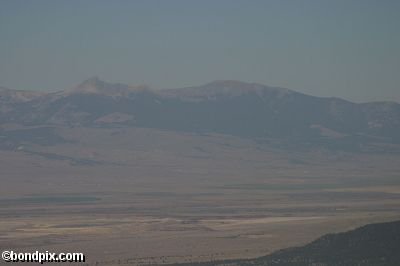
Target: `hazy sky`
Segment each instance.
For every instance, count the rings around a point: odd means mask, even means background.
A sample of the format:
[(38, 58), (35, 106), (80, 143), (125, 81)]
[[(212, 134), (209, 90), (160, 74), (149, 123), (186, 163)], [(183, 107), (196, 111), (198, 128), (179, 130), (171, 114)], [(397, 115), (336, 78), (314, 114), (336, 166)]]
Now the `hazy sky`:
[(52, 0), (46, 1), (0, 0), (0, 85), (12, 88), (50, 90), (69, 88), (91, 76), (96, 75), (105, 80), (133, 84), (147, 84), (155, 88), (180, 87), (203, 84), (216, 79), (234, 79), (284, 87), (319, 96), (337, 96), (356, 101), (383, 100), (400, 100), (400, 1), (371, 0), (292, 0), (261, 1), (251, 0), (235, 1), (231, 0), (133, 1), (62, 1)]

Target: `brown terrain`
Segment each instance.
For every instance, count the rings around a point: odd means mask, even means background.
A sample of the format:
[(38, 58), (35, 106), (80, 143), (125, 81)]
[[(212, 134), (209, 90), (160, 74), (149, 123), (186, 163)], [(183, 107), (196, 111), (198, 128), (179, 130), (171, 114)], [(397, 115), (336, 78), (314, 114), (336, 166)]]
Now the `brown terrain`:
[[(55, 131), (67, 141), (53, 145), (22, 144), (14, 149), (0, 151), (1, 184), (0, 189), (0, 249), (22, 251), (85, 252), (88, 265), (134, 265), (146, 263), (161, 263), (199, 261), (230, 258), (249, 258), (264, 255), (281, 248), (302, 245), (326, 233), (342, 231), (373, 222), (399, 219), (400, 204), (399, 156), (395, 154), (354, 153), (319, 149), (299, 152), (277, 149), (256, 141), (220, 134), (206, 134), (184, 133), (142, 128), (114, 128), (56, 127)], [(16, 125), (6, 124), (2, 129), (15, 129)]]
[(70, 90), (45, 93), (0, 89), (0, 250), (66, 252), (82, 252), (86, 254), (87, 265), (138, 265), (258, 257), (283, 248), (302, 245), (324, 234), (348, 230), (369, 223), (400, 219), (400, 104), (387, 102), (358, 104), (335, 98), (318, 98), (285, 89), (235, 81), (217, 81), (198, 87), (153, 91), (146, 87), (107, 83), (93, 77)]

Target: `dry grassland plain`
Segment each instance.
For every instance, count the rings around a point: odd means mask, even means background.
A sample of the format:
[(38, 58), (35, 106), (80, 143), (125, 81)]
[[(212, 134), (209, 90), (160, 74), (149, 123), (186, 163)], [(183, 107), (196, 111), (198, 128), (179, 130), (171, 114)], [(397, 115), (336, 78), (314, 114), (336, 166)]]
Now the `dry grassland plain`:
[(281, 248), (302, 245), (324, 234), (348, 230), (368, 223), (400, 219), (400, 158), (398, 154), (353, 153), (320, 149), (304, 151), (291, 151), (277, 148), (269, 143), (223, 135), (205, 135), (178, 133), (150, 129), (106, 128), (60, 128), (55, 129), (67, 141), (45, 146), (26, 143), (15, 150), (0, 150), (0, 249), (22, 251), (85, 252), (88, 265), (136, 265), (146, 263), (169, 263), (234, 258), (249, 258), (264, 255)]

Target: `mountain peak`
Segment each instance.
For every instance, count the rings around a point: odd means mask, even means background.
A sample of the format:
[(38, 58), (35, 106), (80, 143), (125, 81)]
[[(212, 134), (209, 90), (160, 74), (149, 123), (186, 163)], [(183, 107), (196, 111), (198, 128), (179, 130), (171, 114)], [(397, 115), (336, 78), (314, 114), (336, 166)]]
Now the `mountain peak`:
[(246, 87), (254, 85), (254, 83), (249, 83), (241, 81), (235, 80), (216, 80), (211, 82), (205, 85), (208, 86), (216, 86), (233, 87)]
[(99, 90), (102, 90), (107, 87), (108, 87), (107, 84), (112, 85), (101, 80), (100, 79), (98, 76), (94, 76), (84, 81), (78, 85), (75, 89), (75, 91), (85, 92), (88, 93), (99, 92)]
[(104, 81), (103, 81), (97, 76), (93, 76), (89, 78), (82, 82), (81, 85), (95, 85), (104, 83)]

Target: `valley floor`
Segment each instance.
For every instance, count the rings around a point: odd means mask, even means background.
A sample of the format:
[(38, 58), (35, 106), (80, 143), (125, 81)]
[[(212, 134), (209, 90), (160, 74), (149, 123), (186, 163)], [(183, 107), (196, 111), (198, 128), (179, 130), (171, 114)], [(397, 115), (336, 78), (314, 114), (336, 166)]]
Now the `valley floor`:
[(48, 146), (22, 142), (14, 149), (4, 149), (0, 151), (1, 184), (0, 189), (0, 249), (22, 251), (85, 252), (88, 265), (136, 265), (146, 263), (169, 263), (258, 257), (283, 248), (302, 245), (326, 233), (345, 231), (369, 223), (400, 219), (400, 174), (399, 154), (349, 153), (325, 150), (293, 151), (274, 148), (268, 144), (222, 135), (199, 135), (144, 129), (56, 128), (57, 133), (67, 141)]

